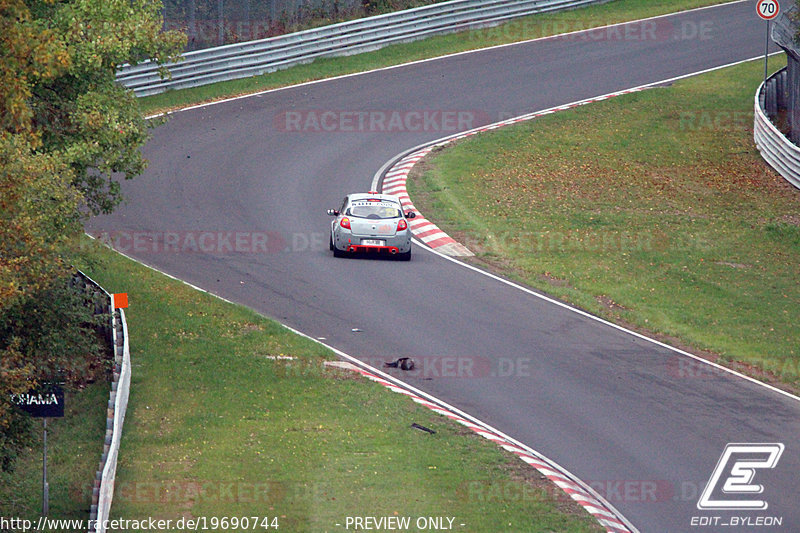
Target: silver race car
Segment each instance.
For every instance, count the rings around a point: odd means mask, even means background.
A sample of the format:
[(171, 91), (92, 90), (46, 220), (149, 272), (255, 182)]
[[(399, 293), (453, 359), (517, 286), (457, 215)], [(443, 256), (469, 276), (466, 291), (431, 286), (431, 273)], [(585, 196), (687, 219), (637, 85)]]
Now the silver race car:
[(357, 253), (366, 253), (389, 254), (403, 260), (409, 260), (411, 256), (411, 234), (407, 220), (416, 216), (411, 210), (403, 214), (401, 202), (395, 197), (374, 192), (347, 195), (339, 209), (329, 209), (328, 214), (337, 218), (331, 223), (330, 248), (336, 257)]

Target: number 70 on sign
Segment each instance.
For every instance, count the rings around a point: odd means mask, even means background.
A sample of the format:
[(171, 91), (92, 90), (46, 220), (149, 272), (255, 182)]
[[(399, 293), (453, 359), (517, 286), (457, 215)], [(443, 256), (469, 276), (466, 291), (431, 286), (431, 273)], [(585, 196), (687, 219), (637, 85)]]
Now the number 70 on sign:
[(757, 12), (759, 16), (763, 19), (768, 21), (773, 19), (779, 14), (780, 10), (779, 4), (777, 0), (759, 0), (757, 4)]

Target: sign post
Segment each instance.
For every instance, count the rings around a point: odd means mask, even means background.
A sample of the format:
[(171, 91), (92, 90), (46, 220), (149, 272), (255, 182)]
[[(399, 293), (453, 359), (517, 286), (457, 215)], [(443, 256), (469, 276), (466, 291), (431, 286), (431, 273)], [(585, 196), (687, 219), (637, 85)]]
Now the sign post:
[(60, 384), (42, 384), (39, 389), (31, 389), (28, 393), (12, 395), (12, 402), (32, 417), (43, 419), (43, 471), (42, 475), (43, 485), (42, 515), (47, 516), (49, 509), (49, 484), (47, 480), (47, 417), (59, 418), (64, 416), (64, 391)]
[(766, 84), (768, 73), (768, 52), (769, 44), (770, 24), (773, 19), (777, 17), (780, 11), (780, 6), (777, 0), (758, 0), (757, 5), (757, 12), (760, 18), (766, 21), (767, 30), (766, 31), (765, 56), (764, 63), (764, 83)]
[(43, 438), (43, 494), (42, 515), (47, 517), (49, 510), (49, 484), (47, 480), (47, 420), (46, 416), (43, 420), (43, 429), (44, 433)]

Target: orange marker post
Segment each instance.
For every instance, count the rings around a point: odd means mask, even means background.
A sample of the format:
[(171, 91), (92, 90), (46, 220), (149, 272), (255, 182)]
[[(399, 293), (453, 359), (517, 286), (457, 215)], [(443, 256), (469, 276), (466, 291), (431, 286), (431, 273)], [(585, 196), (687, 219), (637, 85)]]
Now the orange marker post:
[(114, 308), (117, 309), (124, 308), (122, 309), (128, 308), (128, 293), (117, 293), (113, 295)]

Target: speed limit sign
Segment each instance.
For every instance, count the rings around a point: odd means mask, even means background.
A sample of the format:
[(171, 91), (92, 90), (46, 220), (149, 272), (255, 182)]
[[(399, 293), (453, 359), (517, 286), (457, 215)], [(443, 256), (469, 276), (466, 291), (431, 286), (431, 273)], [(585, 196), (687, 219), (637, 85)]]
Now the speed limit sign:
[(768, 21), (773, 19), (779, 14), (780, 8), (779, 4), (777, 0), (758, 0), (757, 5), (757, 12), (759, 16), (763, 19)]

